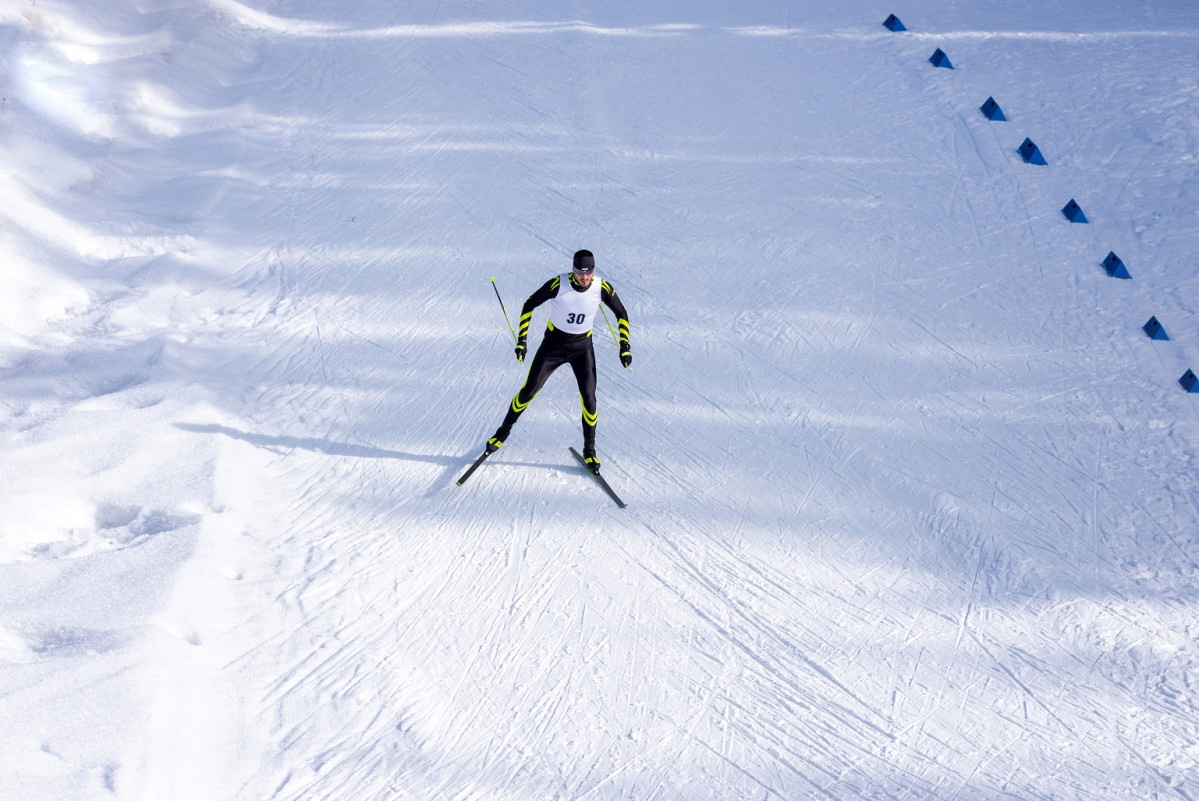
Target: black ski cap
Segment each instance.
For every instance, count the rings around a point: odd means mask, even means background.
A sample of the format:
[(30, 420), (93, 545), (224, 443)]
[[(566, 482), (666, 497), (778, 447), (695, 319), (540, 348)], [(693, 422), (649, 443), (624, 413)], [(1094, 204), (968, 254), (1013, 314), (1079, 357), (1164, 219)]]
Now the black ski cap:
[(584, 273), (589, 273), (594, 271), (595, 265), (594, 255), (588, 250), (579, 250), (574, 254), (573, 261), (573, 268)]

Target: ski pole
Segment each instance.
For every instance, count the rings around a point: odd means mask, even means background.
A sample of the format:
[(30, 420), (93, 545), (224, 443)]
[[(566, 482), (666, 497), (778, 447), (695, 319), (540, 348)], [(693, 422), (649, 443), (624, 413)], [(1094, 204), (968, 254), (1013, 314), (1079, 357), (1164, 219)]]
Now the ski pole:
[(600, 311), (604, 318), (611, 335), (614, 341), (619, 348), (619, 341), (614, 331), (603, 307), (604, 306), (600, 306)]
[(490, 279), (497, 298), (499, 301), (507, 323), (512, 334), (515, 342), (519, 342), (518, 338), (512, 326), (501, 297), (498, 292), (495, 282), (495, 278), (493, 275)]

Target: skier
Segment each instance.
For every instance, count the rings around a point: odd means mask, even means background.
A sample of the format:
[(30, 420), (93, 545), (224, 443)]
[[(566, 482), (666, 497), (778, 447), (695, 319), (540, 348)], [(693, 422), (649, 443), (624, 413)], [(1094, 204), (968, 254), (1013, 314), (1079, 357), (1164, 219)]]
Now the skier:
[(572, 271), (549, 280), (526, 300), (522, 308), (515, 354), (518, 361), (524, 363), (528, 330), (534, 309), (549, 300), (550, 310), (546, 333), (532, 360), (525, 383), (513, 399), (502, 423), (486, 444), (486, 454), (494, 453), (508, 438), (512, 427), (552, 373), (562, 364), (569, 363), (577, 381), (582, 405), (583, 457), (588, 470), (598, 475), (600, 466), (595, 449), (595, 433), (597, 420), (596, 385), (596, 366), (592, 340), (592, 326), (601, 301), (614, 311), (618, 321), (620, 361), (627, 369), (632, 361), (629, 339), (629, 323), (626, 310), (610, 284), (595, 276), (595, 257), (589, 250), (580, 250), (574, 254)]

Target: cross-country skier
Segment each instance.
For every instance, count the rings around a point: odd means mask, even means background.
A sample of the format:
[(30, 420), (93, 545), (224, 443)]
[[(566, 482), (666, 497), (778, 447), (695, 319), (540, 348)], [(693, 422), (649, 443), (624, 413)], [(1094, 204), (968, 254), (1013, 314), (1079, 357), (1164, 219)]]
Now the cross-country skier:
[(596, 366), (592, 340), (592, 327), (601, 301), (613, 311), (618, 320), (620, 361), (627, 369), (632, 361), (629, 339), (629, 323), (626, 310), (610, 284), (595, 276), (595, 257), (589, 250), (580, 250), (574, 254), (572, 271), (549, 280), (528, 298), (523, 304), (515, 352), (517, 360), (523, 363), (527, 348), (527, 336), (533, 310), (548, 301), (550, 309), (546, 333), (532, 360), (525, 383), (511, 402), (503, 422), (486, 444), (486, 453), (493, 453), (508, 439), (512, 427), (552, 373), (561, 365), (569, 363), (577, 381), (582, 404), (583, 454), (585, 464), (592, 473), (599, 474), (600, 465), (595, 452), (595, 435), (597, 419), (596, 386)]

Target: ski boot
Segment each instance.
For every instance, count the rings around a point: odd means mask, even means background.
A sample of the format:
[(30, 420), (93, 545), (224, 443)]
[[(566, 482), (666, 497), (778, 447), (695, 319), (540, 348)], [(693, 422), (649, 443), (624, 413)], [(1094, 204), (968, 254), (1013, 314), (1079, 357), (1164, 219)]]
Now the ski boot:
[(502, 427), (496, 431), (494, 436), (487, 441), (485, 448), (485, 453), (491, 454), (498, 450), (503, 445), (510, 432)]
[(585, 445), (583, 452), (584, 463), (587, 469), (594, 475), (598, 475), (600, 471), (600, 463), (597, 457), (594, 445)]

